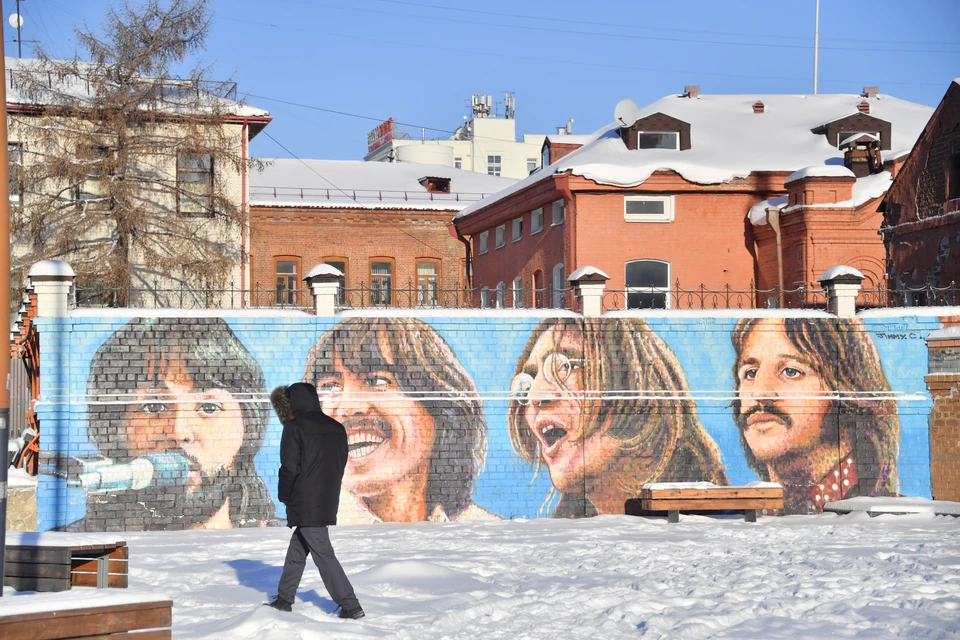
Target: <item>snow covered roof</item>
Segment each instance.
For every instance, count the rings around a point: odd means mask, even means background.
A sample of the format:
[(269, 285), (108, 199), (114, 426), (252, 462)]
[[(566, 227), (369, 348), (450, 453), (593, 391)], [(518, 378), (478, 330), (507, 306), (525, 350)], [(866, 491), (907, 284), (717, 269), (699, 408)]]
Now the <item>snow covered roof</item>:
[(582, 145), (593, 140), (594, 136), (590, 134), (554, 134), (545, 136), (545, 139), (552, 144), (577, 144)]
[[(22, 105), (59, 105), (74, 104), (82, 107), (85, 102), (92, 103), (94, 96), (86, 77), (76, 76), (61, 78), (53, 78), (54, 85), (44, 98), (40, 99), (26, 95), (24, 80), (18, 80), (18, 75), (36, 73), (42, 67), (39, 59), (8, 57), (4, 57), (8, 77), (6, 97), (7, 104)], [(199, 93), (203, 94), (202, 103), (206, 105), (217, 104), (221, 112), (228, 115), (248, 117), (269, 116), (269, 111), (244, 104), (223, 94), (223, 85), (231, 85), (234, 83), (209, 83), (209, 90), (205, 91), (201, 88)], [(183, 100), (182, 106), (196, 107), (197, 87), (188, 81), (172, 78), (164, 80), (165, 89), (170, 89), (164, 96), (164, 112), (181, 111), (177, 103), (177, 88), (183, 89), (190, 97)], [(80, 62), (80, 68), (94, 68), (92, 64)]]
[(880, 139), (877, 135), (868, 133), (854, 133), (841, 139), (838, 146), (843, 147), (855, 141), (870, 141), (879, 142)]
[(850, 169), (843, 165), (822, 165), (822, 164), (803, 168), (790, 174), (784, 183), (786, 184), (809, 177), (857, 177)]
[[(628, 150), (619, 137), (619, 124), (613, 122), (593, 134), (590, 141), (546, 168), (537, 171), (492, 198), (466, 208), (457, 217), (467, 216), (480, 208), (552, 176), (567, 171), (603, 184), (625, 187), (639, 186), (657, 170), (672, 170), (693, 183), (718, 184), (761, 171), (795, 171), (799, 168), (827, 164), (842, 164), (843, 152), (829, 142), (826, 136), (811, 131), (827, 123), (860, 113), (856, 106), (865, 100), (860, 94), (789, 95), (779, 94), (708, 95), (700, 93), (698, 98), (669, 95), (637, 110), (638, 119), (661, 113), (690, 124), (690, 150), (649, 149)], [(911, 148), (933, 112), (933, 108), (882, 94), (869, 99), (870, 115), (891, 123), (891, 150), (883, 152), (884, 157), (892, 157)], [(759, 99), (765, 104), (764, 113), (754, 113), (752, 105)]]
[[(423, 164), (328, 160), (272, 159), (263, 172), (250, 172), (250, 201), (252, 206), (284, 207), (351, 208), (452, 210), (458, 211), (488, 195), (501, 191), (515, 183), (515, 179), (472, 172), (439, 165)], [(450, 180), (450, 193), (429, 192), (420, 181), (423, 177), (446, 178)]]
[[(782, 196), (762, 201), (754, 205), (748, 212), (748, 218), (752, 224), (758, 226), (768, 224), (767, 209), (774, 208), (784, 213), (789, 213), (800, 209), (821, 208), (842, 208), (846, 207), (857, 208), (872, 200), (883, 196), (889, 189), (893, 180), (892, 173), (885, 171), (860, 178), (852, 185), (852, 199), (831, 203), (799, 204), (787, 207), (788, 196)], [(794, 175), (802, 172), (797, 172), (789, 177), (787, 182), (794, 181)]]

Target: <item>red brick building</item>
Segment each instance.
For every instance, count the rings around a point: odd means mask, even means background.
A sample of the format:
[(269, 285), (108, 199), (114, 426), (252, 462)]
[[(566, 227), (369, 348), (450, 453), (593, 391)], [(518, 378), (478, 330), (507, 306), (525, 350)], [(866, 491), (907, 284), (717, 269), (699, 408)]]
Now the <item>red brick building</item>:
[[(882, 232), (886, 249), (886, 266), (891, 284), (897, 288), (944, 287), (960, 280), (960, 78), (951, 83), (944, 97), (926, 125), (887, 194)], [(912, 296), (924, 296), (925, 292), (915, 292), (907, 297), (907, 304), (917, 301)]]
[(345, 274), (341, 303), (349, 306), (434, 304), (442, 290), (455, 290), (463, 283), (465, 247), (451, 230), (450, 219), (463, 208), (485, 196), (511, 185), (515, 180), (432, 165), (348, 161), (273, 159), (263, 172), (250, 174), (251, 287), (264, 292), (252, 304), (306, 304), (308, 298), (302, 291), (302, 278), (314, 265), (324, 262), (334, 265)]
[[(909, 151), (932, 109), (878, 93), (870, 87), (861, 95), (703, 95), (692, 86), (684, 95), (670, 95), (641, 109), (626, 100), (616, 110), (617, 121), (599, 131), (570, 153), (562, 136), (546, 139), (543, 152), (553, 163), (502, 192), (464, 209), (453, 222), (461, 235), (470, 239), (475, 283), (490, 290), (491, 304), (549, 306), (561, 303), (568, 273), (589, 264), (610, 274), (609, 289), (621, 291), (620, 305), (652, 307), (686, 306), (669, 292), (673, 287), (748, 290), (753, 283), (762, 288), (806, 286), (816, 288), (816, 279), (827, 268), (842, 261), (862, 269), (871, 278), (882, 278), (883, 251), (876, 208), (889, 183), (895, 159)], [(533, 288), (537, 295), (520, 294)]]

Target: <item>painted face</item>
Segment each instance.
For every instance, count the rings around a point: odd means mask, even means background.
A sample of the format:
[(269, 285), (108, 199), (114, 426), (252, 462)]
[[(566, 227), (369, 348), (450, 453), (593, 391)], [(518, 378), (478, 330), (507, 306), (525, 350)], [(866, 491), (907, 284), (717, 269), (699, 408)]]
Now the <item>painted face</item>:
[(174, 451), (183, 454), (193, 463), (187, 486), (187, 492), (195, 490), (205, 481), (209, 481), (222, 471), (230, 469), (243, 443), (244, 427), (240, 405), (229, 391), (221, 388), (195, 389), (194, 384), (181, 365), (169, 368), (160, 388), (137, 388), (135, 401), (126, 413), (124, 431), (131, 456)]
[(813, 450), (820, 442), (822, 424), (832, 402), (822, 394), (828, 389), (813, 364), (810, 354), (799, 353), (787, 337), (782, 320), (771, 318), (762, 320), (750, 332), (743, 346), (737, 369), (740, 405), (738, 423), (753, 454), (759, 461), (771, 461), (786, 455), (796, 455)]
[(522, 368), (522, 372), (516, 375), (511, 386), (514, 395), (523, 406), (523, 419), (537, 441), (541, 460), (548, 470), (554, 487), (565, 493), (583, 489), (584, 477), (597, 476), (612, 465), (618, 453), (618, 443), (601, 428), (585, 440), (582, 395), (583, 342), (581, 333), (552, 328), (539, 337)]
[[(356, 373), (347, 370), (339, 356), (334, 355), (332, 375), (319, 379), (315, 382), (324, 412), (343, 423), (348, 435), (349, 455), (343, 481), (346, 488), (357, 495), (368, 497), (380, 495), (398, 483), (415, 475), (427, 473), (436, 435), (436, 422), (423, 405), (406, 394), (392, 372), (380, 370)], [(393, 360), (389, 345), (383, 344), (381, 348), (385, 359), (392, 365)]]

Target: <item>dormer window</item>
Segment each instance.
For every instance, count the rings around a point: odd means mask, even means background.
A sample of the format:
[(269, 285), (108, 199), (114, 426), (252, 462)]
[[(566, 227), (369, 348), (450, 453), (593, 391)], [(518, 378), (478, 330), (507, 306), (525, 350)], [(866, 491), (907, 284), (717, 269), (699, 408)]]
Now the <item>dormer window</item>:
[(451, 179), (449, 178), (427, 176), (419, 179), (419, 183), (425, 188), (427, 192), (446, 193), (450, 193), (450, 187)]
[(637, 135), (637, 149), (662, 149), (679, 150), (679, 132), (660, 132), (640, 131)]

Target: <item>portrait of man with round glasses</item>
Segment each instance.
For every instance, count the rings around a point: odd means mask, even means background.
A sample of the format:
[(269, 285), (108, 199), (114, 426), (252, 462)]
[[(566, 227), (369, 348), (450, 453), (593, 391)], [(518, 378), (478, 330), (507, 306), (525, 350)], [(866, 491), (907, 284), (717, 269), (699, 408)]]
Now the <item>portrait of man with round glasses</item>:
[(729, 485), (718, 447), (698, 420), (696, 406), (676, 356), (642, 319), (622, 319), (613, 324), (610, 320), (553, 318), (539, 322), (518, 361), (512, 381), (508, 420), (510, 438), (515, 451), (538, 470), (545, 465), (553, 486), (551, 494), (560, 493), (560, 499), (553, 513), (554, 517), (578, 517), (624, 513), (626, 501), (638, 498), (643, 483), (705, 481)]

